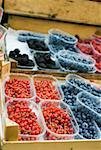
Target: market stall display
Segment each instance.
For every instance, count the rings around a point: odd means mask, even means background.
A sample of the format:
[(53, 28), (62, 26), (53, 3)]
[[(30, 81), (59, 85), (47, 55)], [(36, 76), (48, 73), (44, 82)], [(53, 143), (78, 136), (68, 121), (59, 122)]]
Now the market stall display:
[(18, 140), (22, 140), (26, 141), (33, 140), (39, 140), (43, 138), (45, 133), (45, 129), (44, 128), (41, 120), (42, 120), (39, 113), (38, 114), (38, 109), (36, 104), (33, 102), (25, 100), (19, 100), (15, 99), (17, 100), (12, 100), (6, 103), (6, 108), (7, 114), (6, 114), (9, 119), (15, 122), (19, 125), (19, 131)]
[[(66, 150), (100, 150), (101, 148), (101, 54), (100, 56), (101, 48), (101, 30), (100, 26), (101, 24), (100, 13), (101, 7), (100, 2), (91, 0), (86, 1), (82, 0), (71, 0), (73, 1), (63, 0), (54, 1), (42, 0), (37, 1), (29, 0), (11, 0), (5, 0), (2, 5), (5, 13), (1, 23), (8, 28), (7, 29), (0, 25), (0, 49), (5, 53), (0, 53), (0, 67), (1, 71), (0, 74), (1, 80), (0, 85), (1, 89), (0, 98), (1, 96), (0, 105), (0, 119), (2, 135), (0, 131), (0, 142), (1, 144), (0, 149), (5, 150), (29, 150), (27, 149), (43, 150), (47, 149), (52, 150), (54, 149), (59, 150), (63, 149)], [(0, 16), (2, 16), (2, 11), (0, 11)], [(7, 20), (5, 20), (7, 15)]]
[[(53, 71), (62, 73), (63, 72), (73, 72), (92, 73), (96, 73), (94, 72), (100, 73), (101, 60), (100, 56), (100, 52), (98, 52), (100, 50), (101, 44), (100, 38), (95, 38), (93, 35), (92, 38), (81, 40), (79, 36), (73, 36), (58, 29), (50, 29), (47, 34), (36, 33), (28, 31), (22, 31), (24, 30), (19, 31), (15, 31), (11, 29), (8, 30), (7, 41), (7, 53), (10, 58), (12, 58), (17, 61), (17, 67), (20, 68), (24, 69), (41, 70)], [(97, 53), (94, 47), (96, 45), (97, 48)], [(11, 42), (13, 41), (9, 39), (13, 39), (14, 43)], [(15, 48), (15, 45), (19, 45), (17, 46)], [(67, 56), (69, 57), (67, 59), (66, 55)], [(66, 56), (61, 56), (64, 55)]]
[[(101, 117), (101, 100), (100, 102), (101, 94), (101, 86), (93, 83), (79, 76), (73, 74), (68, 75), (65, 80), (61, 82), (54, 77), (53, 76), (37, 74), (33, 76), (26, 76), (22, 74), (11, 74), (4, 80), (3, 85), (4, 91), (3, 93), (6, 100), (4, 103), (5, 109), (4, 114), (5, 112), (5, 120), (7, 116), (11, 120), (19, 125), (18, 140), (24, 141), (45, 140), (62, 140), (85, 139), (100, 139), (101, 137), (100, 129)], [(34, 91), (34, 95), (30, 95), (33, 93)]]

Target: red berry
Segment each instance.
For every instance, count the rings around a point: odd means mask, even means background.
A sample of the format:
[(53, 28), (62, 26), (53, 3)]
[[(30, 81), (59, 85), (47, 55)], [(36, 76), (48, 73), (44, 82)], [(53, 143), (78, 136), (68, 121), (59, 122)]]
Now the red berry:
[(22, 79), (12, 78), (14, 79), (10, 79), (10, 80), (6, 82), (5, 88), (5, 92), (7, 96), (15, 98), (31, 98), (32, 97), (30, 89), (30, 81), (27, 79)]
[[(27, 101), (12, 101), (14, 102), (10, 102), (7, 108), (8, 114), (9, 119), (10, 119), (15, 122), (19, 124), (20, 133), (24, 135), (25, 134), (33, 135), (37, 135), (41, 133), (42, 132), (42, 128), (41, 127), (37, 121), (37, 117), (35, 113), (29, 108), (28, 103)], [(23, 140), (21, 137), (18, 139)], [(30, 140), (32, 139), (27, 139)]]
[[(71, 122), (71, 118), (70, 117), (67, 113), (68, 112), (65, 112), (62, 108), (58, 108), (56, 105), (52, 104), (47, 104), (47, 107), (44, 107), (42, 110), (45, 121), (48, 128), (53, 132), (57, 134), (73, 134), (74, 132)], [(50, 132), (47, 138), (50, 140), (54, 139), (54, 136), (50, 135)], [(56, 137), (55, 138), (56, 140)]]
[[(35, 79), (34, 82), (35, 87), (37, 96), (45, 100), (49, 99), (52, 100), (60, 100), (60, 96), (58, 91), (57, 90), (55, 84), (54, 86), (54, 81), (53, 81), (49, 79), (45, 80), (46, 79), (39, 79), (41, 80)], [(39, 102), (37, 97), (36, 102), (38, 103)]]

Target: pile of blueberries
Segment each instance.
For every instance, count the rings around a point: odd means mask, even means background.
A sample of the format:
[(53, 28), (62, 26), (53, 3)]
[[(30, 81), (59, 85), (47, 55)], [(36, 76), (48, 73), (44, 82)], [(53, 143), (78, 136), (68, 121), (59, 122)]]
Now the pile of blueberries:
[(35, 60), (37, 65), (39, 69), (43, 68), (44, 69), (59, 69), (59, 65), (56, 63), (57, 62), (53, 60), (50, 53), (36, 52), (34, 55)]
[(86, 58), (80, 54), (78, 54), (74, 52), (66, 51), (62, 51), (64, 52), (60, 51), (62, 52), (58, 53), (58, 60), (60, 64), (61, 65), (63, 70), (65, 69), (65, 71), (68, 70), (72, 70), (70, 71), (74, 70), (80, 72), (94, 72), (95, 70), (95, 68), (91, 59)]
[(63, 85), (61, 85), (61, 87), (63, 91), (64, 95), (64, 99), (63, 101), (67, 104), (69, 105), (72, 110), (77, 122), (79, 126), (79, 134), (80, 136), (75, 137), (80, 139), (81, 138), (91, 139), (95, 139), (99, 138), (99, 134), (97, 129), (95, 123), (89, 114), (89, 112), (85, 111), (86, 110), (82, 108), (84, 107), (79, 107), (79, 105), (77, 105), (76, 100), (77, 95), (80, 91), (81, 93), (80, 89), (79, 89), (68, 83), (69, 84)]
[(15, 51), (10, 51), (9, 56), (11, 58), (17, 61), (19, 66), (25, 66), (30, 67), (34, 67), (35, 65), (33, 61), (34, 60), (29, 59), (29, 56), (26, 54), (20, 54), (20, 50), (18, 49), (13, 50)]
[(76, 108), (75, 106), (73, 110), (72, 110), (75, 117), (79, 126), (79, 135), (83, 136), (82, 137), (82, 138), (89, 139), (96, 139), (100, 138), (100, 134), (95, 124), (95, 122), (94, 122), (88, 112), (87, 114), (86, 111), (82, 109), (77, 106)]
[[(81, 92), (78, 96), (78, 100), (84, 104), (92, 110), (94, 110), (94, 112), (96, 112), (100, 114), (101, 114), (101, 103), (98, 97), (97, 99), (95, 96), (91, 95), (90, 94), (85, 92)], [(93, 113), (93, 115), (94, 115), (94, 114)]]
[(94, 66), (89, 66), (85, 64), (81, 64), (77, 62), (75, 63), (74, 61), (74, 63), (70, 60), (66, 60), (66, 61), (63, 59), (62, 58), (58, 58), (59, 63), (61, 66), (61, 70), (65, 71), (66, 72), (70, 71), (73, 72), (77, 72), (86, 73), (90, 72), (88, 73), (95, 72), (96, 71)]
[[(69, 79), (74, 79), (75, 75), (72, 77), (68, 78), (68, 79), (65, 84), (61, 84), (61, 87), (64, 94), (64, 102), (69, 105), (72, 110), (75, 117), (79, 126), (79, 135), (74, 138), (79, 139), (84, 139), (82, 138), (89, 139), (96, 139), (100, 138), (100, 133), (98, 127), (97, 129), (97, 124), (101, 131), (101, 103), (98, 97), (95, 96), (93, 95), (89, 92), (87, 92), (87, 89), (83, 89), (80, 87), (75, 85), (75, 82), (70, 82), (71, 80)], [(81, 104), (85, 104), (87, 106), (85, 106)], [(98, 96), (100, 94), (96, 95)], [(81, 103), (79, 102), (80, 100), (81, 102)], [(92, 112), (96, 111), (95, 112), (95, 113)], [(90, 82), (89, 84), (91, 85)], [(96, 92), (97, 94), (97, 91)]]
[(35, 33), (29, 33), (31, 32), (26, 33), (22, 32), (23, 33), (19, 33), (18, 38), (19, 41), (22, 42), (27, 42), (28, 40), (37, 38), (41, 39), (45, 39), (45, 36), (42, 34), (35, 34), (37, 33), (33, 34)]
[(76, 38), (71, 36), (62, 35), (60, 32), (60, 34), (58, 33), (51, 33), (53, 34), (49, 34), (48, 37), (48, 42), (47, 43), (50, 49), (50, 51), (51, 51), (56, 54), (57, 53), (61, 50), (65, 50), (63, 49), (75, 52), (78, 52), (78, 47), (77, 49), (75, 45), (76, 43)]
[(101, 89), (99, 89), (95, 86), (91, 84), (91, 83), (79, 78), (73, 77), (74, 78), (70, 78), (69, 81), (70, 83), (74, 85), (78, 88), (86, 91), (94, 95), (94, 96), (101, 97)]
[(66, 85), (61, 85), (62, 90), (64, 94), (64, 100), (63, 101), (71, 107), (71, 108), (75, 106), (76, 104), (76, 98), (78, 93), (82, 91), (81, 90), (72, 85), (68, 82), (69, 83), (64, 84)]
[(74, 43), (75, 42), (75, 38), (71, 36), (68, 36), (58, 32), (59, 33), (56, 32), (51, 33), (55, 36), (59, 37), (60, 39), (64, 41), (64, 40), (72, 43), (73, 42)]
[(67, 53), (63, 53), (60, 55), (62, 58), (66, 58), (67, 61), (68, 59), (72, 61), (73, 62), (77, 62), (79, 63), (90, 64), (88, 65), (92, 64), (92, 61), (89, 59), (84, 58), (82, 55), (77, 55), (77, 53), (65, 52)]

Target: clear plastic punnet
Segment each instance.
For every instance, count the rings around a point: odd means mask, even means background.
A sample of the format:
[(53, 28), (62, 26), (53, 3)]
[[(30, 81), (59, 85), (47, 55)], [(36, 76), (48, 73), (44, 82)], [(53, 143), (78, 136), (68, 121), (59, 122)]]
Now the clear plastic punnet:
[(98, 98), (87, 92), (83, 92), (85, 91), (81, 92), (77, 95), (77, 99), (78, 105), (80, 104), (82, 108), (83, 106), (83, 110), (84, 108), (86, 112), (88, 112), (95, 121), (101, 122), (101, 99)]
[(44, 37), (40, 35), (41, 36), (37, 36), (30, 38), (31, 39), (27, 40), (27, 43), (32, 52), (38, 51), (38, 52), (42, 51), (45, 52), (49, 51), (49, 49), (46, 44), (45, 42), (46, 36), (45, 34)]
[(0, 49), (4, 50), (5, 48), (4, 38), (7, 32), (7, 30), (4, 26), (0, 25)]
[(60, 51), (66, 49), (68, 49), (75, 46), (77, 42), (77, 39), (73, 36), (69, 34), (67, 34), (64, 32), (58, 29), (52, 29), (47, 32), (49, 33), (46, 39), (46, 43), (48, 46), (50, 50), (53, 54), (55, 54)]
[[(9, 110), (8, 112), (9, 108), (13, 110), (14, 106), (17, 104), (21, 103), (21, 106), (23, 102), (25, 105), (25, 109), (27, 108), (31, 110), (30, 115), (34, 114), (36, 116), (36, 120), (34, 120), (35, 121), (39, 124), (41, 130), (39, 134), (35, 134), (34, 136), (34, 134), (31, 130), (29, 130), (31, 131), (27, 130), (28, 125), (24, 127), (26, 129), (21, 129), (21, 127), (20, 123), (18, 123), (20, 119), (19, 119), (16, 121), (15, 122), (19, 125), (19, 132), (18, 139), (22, 141), (27, 141), (44, 140), (44, 136), (46, 131), (43, 124), (42, 118), (41, 118), (39, 110), (37, 104), (32, 101), (29, 100), (31, 99), (27, 100), (23, 100), (15, 99), (17, 100), (12, 99), (12, 100), (7, 102), (5, 106), (5, 117), (6, 117), (12, 120), (13, 122), (14, 120), (11, 119), (10, 111)], [(17, 112), (17, 108), (18, 109), (17, 107), (15, 111)], [(19, 109), (21, 109), (20, 107)], [(30, 120), (32, 121), (33, 121), (33, 120)], [(14, 114), (13, 115), (14, 117)]]
[[(35, 86), (36, 98), (37, 99), (36, 102), (39, 98), (39, 103), (40, 101), (44, 101), (49, 100), (49, 98), (46, 94), (46, 91), (43, 90), (45, 90), (43, 86), (44, 86), (44, 82), (46, 85), (45, 81), (51, 82), (49, 83), (52, 84), (47, 87), (49, 87), (50, 86), (54, 88), (54, 92), (56, 93), (58, 94), (56, 94), (58, 98), (56, 99), (51, 98), (51, 100), (55, 100), (59, 101), (64, 99), (64, 95), (61, 88), (59, 83), (57, 79), (54, 77), (50, 75), (44, 75), (39, 74), (32, 76), (33, 82), (34, 88)], [(42, 86), (40, 88), (38, 87), (37, 89), (37, 85), (40, 84), (40, 81)], [(50, 90), (50, 94), (52, 95), (53, 90)], [(41, 95), (40, 97), (40, 93), (41, 91)]]
[(47, 34), (43, 34), (29, 31), (25, 30), (17, 30), (17, 37), (19, 41), (23, 42), (27, 42), (27, 40), (38, 38), (38, 39), (41, 38), (39, 39), (44, 39), (46, 35)]
[(77, 95), (78, 106), (79, 104), (87, 111), (85, 112), (89, 111), (88, 112), (91, 116), (91, 117), (95, 119), (93, 120), (96, 120), (100, 122), (101, 122), (101, 100), (98, 98), (97, 98), (91, 94), (90, 94), (87, 92), (83, 92), (85, 91), (81, 92)]
[(63, 41), (67, 43), (75, 45), (77, 42), (78, 41), (77, 38), (69, 34), (64, 32), (64, 31), (57, 29), (50, 29), (48, 32), (49, 34), (56, 37), (61, 39)]
[[(74, 137), (78, 134), (79, 130), (79, 128), (75, 118), (71, 110), (68, 105), (67, 106), (64, 102), (60, 101), (56, 102), (58, 101), (53, 101), (49, 100), (47, 101), (41, 102), (39, 106), (40, 106), (40, 112), (42, 116), (43, 120), (43, 123), (46, 129), (46, 133), (45, 138), (47, 140), (70, 140), (74, 139)], [(43, 114), (43, 110), (51, 105), (53, 105), (55, 107), (63, 110), (65, 114), (69, 115), (70, 119), (70, 122), (72, 126), (73, 132), (73, 134), (58, 134), (52, 131), (48, 128)]]
[(3, 8), (0, 7), (0, 24), (2, 19), (3, 13)]
[[(94, 56), (95, 56), (99, 59), (101, 59), (101, 41), (99, 41), (93, 40), (91, 43), (91, 48), (92, 46)], [(94, 45), (95, 42), (97, 46)]]
[[(17, 98), (23, 100), (25, 99), (29, 99), (30, 100), (34, 98), (35, 98), (36, 95), (34, 86), (31, 79), (29, 75), (22, 74), (16, 73), (17, 74), (13, 73), (11, 73), (7, 76), (6, 77), (2, 84), (3, 88), (3, 94), (5, 98), (5, 101), (11, 100), (13, 97), (13, 99), (17, 99)], [(13, 92), (12, 93), (12, 88), (14, 88), (13, 86), (11, 89), (10, 85), (10, 81), (12, 85), (12, 81), (15, 82), (17, 80), (22, 82), (24, 82), (22, 81), (27, 82), (25, 87), (25, 85), (21, 85), (23, 86), (20, 85), (22, 87), (17, 90), (17, 91)], [(27, 89), (28, 88), (29, 95), (26, 96), (24, 95), (23, 94), (23, 89)], [(20, 97), (19, 98), (17, 97), (16, 96), (16, 92), (18, 93), (19, 91), (19, 94), (21, 94), (24, 96)], [(9, 81), (9, 87), (6, 86), (8, 85), (6, 85)], [(8, 88), (10, 88), (9, 93), (7, 92)], [(17, 84), (15, 88), (18, 86)], [(7, 91), (6, 89), (7, 87)]]
[(59, 52), (57, 58), (58, 56), (58, 61), (62, 70), (64, 71), (79, 72), (87, 72), (92, 73), (96, 72), (95, 64), (95, 60), (93, 59), (89, 56), (82, 54), (78, 53), (80, 54), (74, 52), (63, 50), (65, 51), (61, 51)]
[[(94, 126), (96, 130), (95, 129), (95, 134), (96, 134), (94, 138), (92, 139), (101, 139), (101, 134), (99, 128), (94, 120), (93, 122), (92, 120), (92, 126)], [(84, 135), (79, 134), (75, 136), (75, 139), (86, 140), (88, 139), (86, 136), (85, 132)]]
[(101, 35), (93, 34), (91, 38), (99, 42), (101, 42)]
[(77, 46), (81, 52), (87, 54), (88, 55), (92, 55), (93, 53), (93, 49), (90, 44), (78, 43)]
[(59, 71), (60, 67), (60, 66), (56, 57), (52, 57), (51, 53), (49, 52), (51, 51), (46, 52), (42, 51), (38, 51), (34, 52), (34, 58), (38, 69), (41, 70), (51, 70), (49, 71), (54, 70)]
[(81, 77), (82, 76), (79, 76), (75, 74), (70, 74), (66, 76), (66, 82), (69, 82), (73, 85), (81, 90), (86, 91), (89, 93), (90, 93), (95, 96), (101, 98), (101, 86), (97, 84), (93, 83), (86, 79)]

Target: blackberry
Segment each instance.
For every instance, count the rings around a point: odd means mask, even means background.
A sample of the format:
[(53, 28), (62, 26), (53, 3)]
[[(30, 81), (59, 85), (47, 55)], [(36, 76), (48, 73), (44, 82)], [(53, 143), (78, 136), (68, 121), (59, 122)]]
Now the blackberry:
[(59, 69), (59, 67), (56, 63), (56, 61), (52, 60), (51, 55), (52, 54), (48, 53), (36, 52), (34, 55), (35, 60), (40, 70), (41, 69)]
[(49, 50), (44, 41), (46, 39), (41, 40), (43, 39), (31, 39), (27, 41), (29, 48), (37, 51), (49, 51)]

